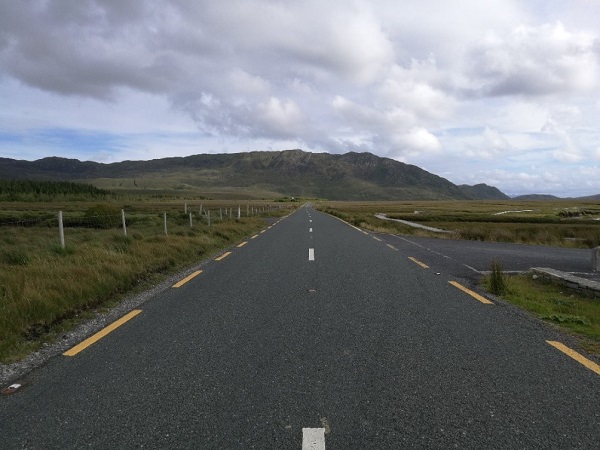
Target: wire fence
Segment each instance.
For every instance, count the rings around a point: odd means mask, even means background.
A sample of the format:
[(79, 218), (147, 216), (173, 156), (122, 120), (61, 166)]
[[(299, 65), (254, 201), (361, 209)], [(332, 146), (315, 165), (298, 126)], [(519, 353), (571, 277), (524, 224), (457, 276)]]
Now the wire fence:
[(56, 229), (56, 234), (61, 247), (65, 247), (70, 231), (75, 229), (102, 230), (119, 229), (126, 236), (131, 232), (142, 232), (148, 235), (168, 235), (172, 233), (182, 235), (185, 229), (198, 229), (202, 227), (211, 227), (222, 222), (238, 220), (246, 217), (271, 215), (274, 211), (280, 211), (284, 206), (271, 204), (256, 206), (249, 204), (245, 205), (212, 207), (206, 208), (203, 204), (197, 205), (189, 205), (185, 202), (183, 210), (175, 211), (171, 209), (160, 212), (131, 208), (121, 209), (109, 204), (100, 204), (81, 211), (34, 212), (15, 213), (11, 215), (0, 216), (0, 228), (33, 228)]

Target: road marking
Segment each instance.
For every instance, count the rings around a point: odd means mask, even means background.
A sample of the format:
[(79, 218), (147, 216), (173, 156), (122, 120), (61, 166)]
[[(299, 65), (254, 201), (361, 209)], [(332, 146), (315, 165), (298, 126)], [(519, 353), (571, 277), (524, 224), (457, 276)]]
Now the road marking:
[(371, 237), (377, 241), (381, 242), (383, 241), (379, 238), (374, 236)]
[(237, 248), (240, 248), (244, 246), (249, 242), (245, 241), (237, 245)]
[(599, 365), (561, 343), (557, 341), (550, 341), (546, 340), (547, 343), (565, 354), (570, 357), (597, 374), (600, 375), (600, 365)]
[(389, 244), (386, 244), (388, 247), (395, 251), (399, 250), (398, 249), (392, 245), (388, 243)]
[(312, 220), (309, 220), (310, 223), (312, 223)]
[(309, 261), (314, 261), (315, 257), (314, 256), (314, 248), (309, 248)]
[(191, 280), (195, 277), (202, 273), (202, 270), (197, 270), (199, 271), (196, 271), (191, 274), (178, 282), (171, 287), (175, 288), (179, 288), (180, 287)]
[(114, 322), (110, 325), (101, 330), (95, 334), (69, 350), (63, 353), (64, 356), (74, 356), (107, 335), (111, 332), (142, 312), (141, 310), (133, 310), (127, 314), (120, 319)]
[(261, 233), (258, 234), (262, 234), (266, 232), (266, 229), (259, 232)]
[(309, 232), (312, 233), (313, 232), (313, 228), (309, 228)]
[(22, 387), (22, 385), (18, 383), (14, 383), (9, 386), (4, 388), (0, 390), (0, 394), (5, 395), (9, 395), (13, 394)]
[(325, 428), (303, 428), (302, 431), (303, 433), (302, 450), (325, 450)]
[(227, 252), (225, 253), (219, 257), (214, 259), (216, 260), (214, 261), (220, 261), (222, 260), (231, 254), (233, 252)]
[(425, 269), (427, 269), (430, 267), (424, 263), (420, 262), (420, 261), (413, 257), (408, 257), (408, 259), (409, 259), (418, 265)]
[(254, 239), (258, 237), (258, 234), (257, 234), (253, 236), (252, 235), (251, 239)]
[(453, 281), (449, 281), (449, 283), (464, 292), (471, 296), (477, 300), (484, 304), (493, 304), (493, 302), (492, 302), (478, 294), (474, 292), (463, 286), (457, 282)]

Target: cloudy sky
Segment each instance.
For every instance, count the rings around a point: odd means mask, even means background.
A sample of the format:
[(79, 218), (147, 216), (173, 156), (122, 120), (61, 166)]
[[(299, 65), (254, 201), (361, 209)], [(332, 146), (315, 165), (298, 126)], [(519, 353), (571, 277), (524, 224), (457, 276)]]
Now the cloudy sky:
[(194, 154), (301, 148), (308, 151), (338, 153), (366, 151), (416, 165), (458, 184), (488, 183), (511, 195), (539, 192), (571, 197), (600, 193), (600, 0), (462, 0), (456, 3), (445, 0), (305, 0), (0, 0), (0, 157), (33, 160), (51, 155), (103, 162), (150, 159)]

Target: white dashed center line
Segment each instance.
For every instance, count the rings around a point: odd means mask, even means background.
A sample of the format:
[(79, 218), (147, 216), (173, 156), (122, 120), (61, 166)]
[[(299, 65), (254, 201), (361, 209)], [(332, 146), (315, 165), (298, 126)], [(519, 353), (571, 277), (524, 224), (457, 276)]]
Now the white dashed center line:
[(303, 434), (302, 450), (325, 450), (325, 428), (302, 428)]
[(309, 232), (312, 233), (313, 231), (312, 227), (311, 229), (310, 227)]
[(315, 257), (314, 256), (314, 248), (310, 248), (309, 251), (309, 261), (314, 261)]

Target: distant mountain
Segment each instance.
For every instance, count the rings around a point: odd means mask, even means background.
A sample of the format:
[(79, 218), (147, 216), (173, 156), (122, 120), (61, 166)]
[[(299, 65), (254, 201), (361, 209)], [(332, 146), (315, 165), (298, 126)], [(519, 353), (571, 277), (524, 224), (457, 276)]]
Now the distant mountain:
[(513, 197), (514, 200), (533, 201), (554, 200), (558, 200), (561, 198), (556, 196), (547, 194), (529, 194), (525, 195), (522, 195)]
[(530, 194), (524, 195), (516, 196), (512, 198), (513, 200), (532, 201), (538, 201), (567, 200), (590, 201), (600, 201), (600, 194), (588, 196), (580, 197), (558, 197), (553, 195), (545, 194)]
[(84, 181), (106, 189), (151, 189), (182, 188), (199, 191), (224, 187), (232, 192), (245, 192), (253, 190), (291, 196), (324, 198), (334, 200), (431, 200), (454, 199), (507, 199), (508, 197), (497, 189), (483, 184), (474, 186), (458, 186), (443, 178), (428, 172), (418, 167), (368, 153), (349, 153), (343, 154), (311, 153), (298, 150), (255, 152), (229, 154), (202, 154), (185, 157), (175, 157), (144, 161), (129, 161), (107, 164), (54, 157), (41, 159), (33, 162), (0, 158), (0, 178), (21, 179)]
[(460, 185), (459, 188), (469, 197), (475, 199), (480, 199), (482, 200), (487, 199), (492, 200), (505, 199), (509, 199), (510, 197), (500, 191), (498, 188), (484, 184), (478, 184), (473, 186), (465, 185)]

